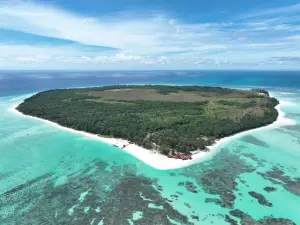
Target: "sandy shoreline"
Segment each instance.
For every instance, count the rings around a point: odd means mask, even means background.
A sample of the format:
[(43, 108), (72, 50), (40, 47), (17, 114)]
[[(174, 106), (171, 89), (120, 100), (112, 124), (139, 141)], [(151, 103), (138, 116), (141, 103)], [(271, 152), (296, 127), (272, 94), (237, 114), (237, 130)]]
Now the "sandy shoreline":
[[(266, 129), (283, 126), (284, 125), (294, 125), (295, 121), (284, 117), (285, 113), (280, 110), (281, 106), (293, 104), (289, 102), (281, 101), (280, 100), (280, 104), (275, 108), (278, 110), (279, 115), (276, 121), (269, 125), (262, 127), (246, 131), (227, 137), (223, 138), (213, 145), (207, 147), (211, 150), (208, 152), (199, 152), (193, 155), (193, 160), (187, 160), (171, 159), (165, 156), (154, 151), (149, 150), (134, 144), (129, 144), (127, 140), (120, 139), (114, 138), (108, 138), (85, 132), (76, 130), (62, 126), (53, 122), (36, 117), (25, 115), (17, 110), (15, 108), (19, 105), (12, 106), (9, 110), (17, 115), (41, 121), (57, 128), (82, 135), (86, 137), (104, 142), (110, 145), (114, 145), (120, 148), (120, 150), (124, 151), (132, 155), (147, 164), (156, 169), (161, 170), (175, 169), (189, 166), (208, 159), (212, 157), (216, 152), (220, 145), (228, 142), (232, 140), (259, 130)], [(126, 147), (122, 149), (123, 145), (126, 145)]]

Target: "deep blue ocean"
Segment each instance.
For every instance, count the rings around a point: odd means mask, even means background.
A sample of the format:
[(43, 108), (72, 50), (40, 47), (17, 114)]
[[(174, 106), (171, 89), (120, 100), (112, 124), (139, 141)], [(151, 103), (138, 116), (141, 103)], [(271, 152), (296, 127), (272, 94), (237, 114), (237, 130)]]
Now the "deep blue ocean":
[(215, 86), (220, 85), (230, 87), (241, 87), (258, 86), (270, 89), (278, 88), (287, 89), (300, 89), (300, 72), (294, 71), (90, 71), (88, 72), (82, 71), (5, 71), (0, 72), (0, 96), (14, 95), (34, 92), (43, 90), (59, 88), (74, 87), (101, 86), (119, 84), (165, 84), (188, 85), (204, 85)]
[[(1, 71), (0, 79), (0, 225), (42, 225), (55, 224), (92, 225), (173, 225), (187, 224), (194, 225), (300, 225), (300, 72), (258, 71), (96, 71), (90, 72), (76, 71)], [(270, 126), (239, 135), (228, 142), (219, 145), (217, 150), (206, 159), (191, 166), (172, 170), (157, 170), (119, 149), (91, 138), (57, 128), (44, 122), (19, 115), (12, 109), (26, 98), (36, 92), (49, 89), (111, 85), (115, 84), (159, 84), (219, 86), (235, 88), (263, 88), (269, 90), (273, 96), (280, 100), (280, 119)]]

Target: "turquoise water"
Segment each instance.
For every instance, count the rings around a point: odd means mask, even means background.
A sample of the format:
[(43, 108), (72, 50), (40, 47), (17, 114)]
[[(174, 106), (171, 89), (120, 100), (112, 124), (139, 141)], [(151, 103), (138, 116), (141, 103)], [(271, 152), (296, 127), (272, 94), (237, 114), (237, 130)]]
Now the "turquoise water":
[[(182, 169), (163, 171), (153, 169), (130, 155), (104, 143), (58, 129), (42, 122), (21, 117), (11, 112), (9, 108), (23, 100), (28, 95), (20, 95), (0, 97), (0, 164), (0, 224), (151, 224), (214, 224), (218, 225), (229, 224), (293, 224), (300, 224), (300, 93), (295, 89), (277, 89), (272, 90), (275, 96), (281, 100), (293, 103), (282, 108), (287, 117), (296, 121), (296, 125), (276, 127), (257, 131), (220, 146), (216, 155), (210, 160)], [(260, 201), (250, 195), (251, 191), (260, 196)], [(276, 189), (268, 192), (264, 189), (269, 186)]]

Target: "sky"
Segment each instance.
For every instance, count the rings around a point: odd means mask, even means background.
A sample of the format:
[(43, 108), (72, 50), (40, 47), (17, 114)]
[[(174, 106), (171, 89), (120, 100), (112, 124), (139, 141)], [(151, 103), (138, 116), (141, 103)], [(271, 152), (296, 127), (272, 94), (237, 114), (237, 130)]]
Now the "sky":
[(25, 69), (36, 70), (50, 69), (57, 70), (63, 69), (80, 70), (155, 70), (214, 69), (272, 70), (300, 70), (300, 1), (288, 0), (226, 0), (87, 0), (38, 0), (34, 1), (22, 0), (0, 0), (0, 69), (7, 70), (21, 70)]

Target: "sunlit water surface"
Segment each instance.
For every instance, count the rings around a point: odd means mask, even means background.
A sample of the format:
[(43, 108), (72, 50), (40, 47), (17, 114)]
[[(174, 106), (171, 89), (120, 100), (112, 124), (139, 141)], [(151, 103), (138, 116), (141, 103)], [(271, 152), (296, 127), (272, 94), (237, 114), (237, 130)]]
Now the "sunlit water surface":
[[(50, 126), (42, 122), (18, 116), (8, 109), (19, 103), (28, 96), (29, 90), (23, 93), (0, 97), (0, 224), (147, 224), (214, 224), (218, 225), (229, 224), (286, 224), (300, 224), (300, 91), (294, 88), (269, 87), (275, 97), (289, 103), (281, 107), (286, 117), (296, 121), (295, 125), (276, 127), (257, 131), (220, 146), (216, 155), (210, 160), (183, 169), (164, 171), (156, 170), (116, 148), (100, 142)], [(226, 86), (247, 87), (246, 82), (242, 85), (235, 82), (228, 82)], [(182, 83), (164, 79), (163, 83)], [(186, 81), (188, 83), (200, 84), (202, 82)], [(248, 85), (254, 86), (255, 80)]]

